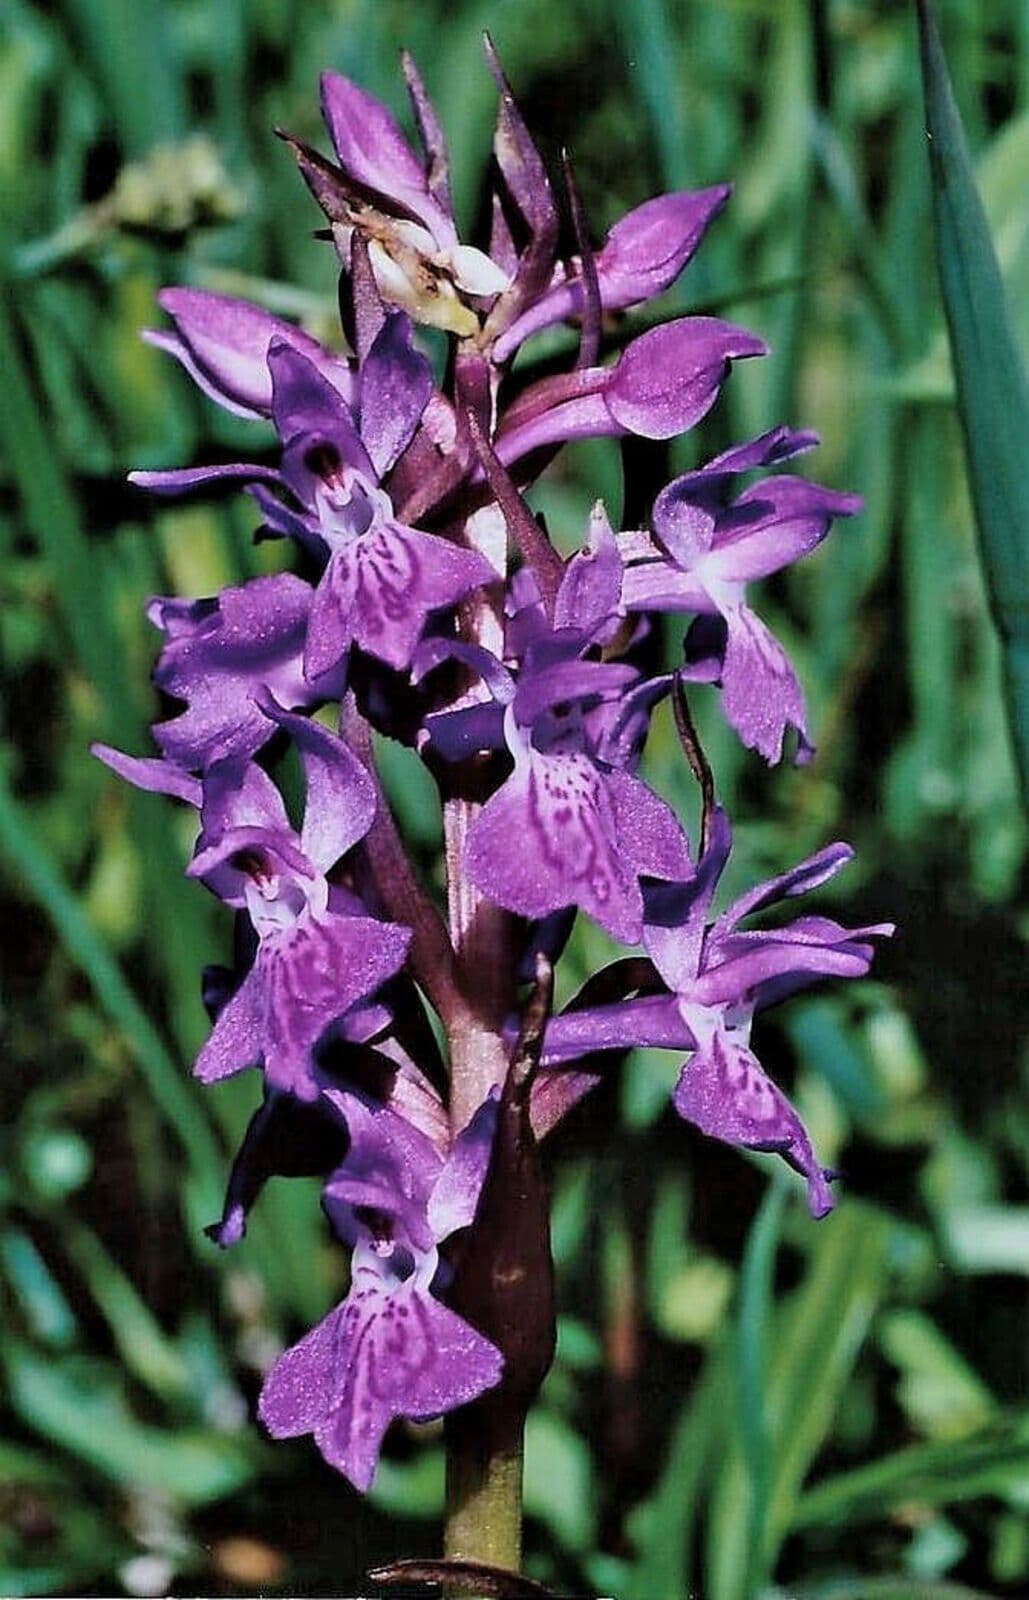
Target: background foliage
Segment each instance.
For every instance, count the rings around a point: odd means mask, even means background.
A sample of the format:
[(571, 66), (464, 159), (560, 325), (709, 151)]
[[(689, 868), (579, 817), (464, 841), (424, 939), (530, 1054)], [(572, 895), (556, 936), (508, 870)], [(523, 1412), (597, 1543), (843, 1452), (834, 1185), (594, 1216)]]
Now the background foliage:
[[(254, 516), (236, 500), (161, 507), (125, 486), (128, 465), (165, 466), (236, 449), (244, 436), (138, 337), (161, 283), (185, 281), (248, 295), (331, 336), (336, 301), (332, 255), (310, 237), (317, 217), (272, 124), (318, 140), (316, 73), (332, 64), (399, 106), (398, 45), (412, 48), (445, 114), (465, 219), (476, 216), (494, 99), (478, 38), (488, 24), (548, 154), (569, 143), (595, 231), (656, 190), (737, 179), (735, 199), (669, 303), (720, 310), (766, 335), (775, 355), (738, 371), (693, 453), (785, 420), (823, 431), (813, 473), (865, 494), (866, 512), (764, 598), (809, 690), (820, 758), (809, 770), (768, 775), (698, 706), (721, 791), (740, 821), (737, 879), (774, 870), (840, 833), (861, 850), (838, 895), (849, 919), (895, 917), (902, 930), (869, 984), (799, 1000), (765, 1022), (761, 1049), (846, 1177), (838, 1213), (818, 1227), (770, 1164), (712, 1147), (665, 1108), (675, 1059), (641, 1052), (572, 1121), (552, 1150), (561, 1305), (559, 1358), (529, 1431), (529, 1570), (559, 1586), (635, 1600), (743, 1600), (767, 1592), (834, 1600), (1024, 1593), (1029, 1555), (1029, 1414), (1025, 1409), (1025, 1102), (1018, 1103), (1017, 1023), (1025, 922), (1016, 898), (1026, 847), (973, 535), (932, 253), (916, 42), (910, 8), (887, 0), (303, 0), (5, 0), (0, 109), (4, 236), (0, 242), (0, 592), (7, 737), (0, 774), (4, 970), (0, 1256), (4, 1441), (0, 1444), (0, 1593), (366, 1593), (362, 1570), (377, 1558), (433, 1549), (443, 1472), (440, 1442), (397, 1438), (366, 1506), (304, 1445), (270, 1448), (248, 1418), (262, 1367), (336, 1295), (343, 1269), (306, 1180), (268, 1191), (240, 1251), (221, 1257), (199, 1230), (217, 1214), (229, 1148), (258, 1093), (251, 1080), (196, 1093), (186, 1068), (204, 1034), (197, 970), (225, 953), (229, 928), (212, 901), (181, 879), (190, 821), (163, 802), (130, 793), (84, 753), (96, 736), (142, 752), (156, 706), (146, 678), (154, 643), (140, 610), (150, 592), (204, 594), (280, 559), (248, 542)], [(944, 40), (1020, 338), (1029, 347), (1029, 14), (1021, 0), (941, 5)], [(616, 446), (577, 447), (537, 494), (559, 539), (575, 542), (597, 488), (630, 526), (665, 473), (693, 456), (640, 443)], [(396, 805), (428, 862), (438, 838), (438, 814), (401, 752), (385, 750)], [(689, 816), (696, 802), (669, 728), (659, 723), (654, 774)], [(587, 930), (571, 955), (582, 972), (600, 948)]]

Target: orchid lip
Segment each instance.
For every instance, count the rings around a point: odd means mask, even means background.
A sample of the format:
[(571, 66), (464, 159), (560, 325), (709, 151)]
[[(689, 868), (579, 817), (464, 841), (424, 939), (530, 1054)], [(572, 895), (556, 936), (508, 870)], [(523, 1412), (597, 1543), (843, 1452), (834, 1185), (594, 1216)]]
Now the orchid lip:
[(337, 548), (364, 534), (373, 526), (391, 517), (392, 505), (384, 492), (376, 488), (357, 470), (344, 468), (336, 479), (315, 490), (319, 532), (331, 548)]

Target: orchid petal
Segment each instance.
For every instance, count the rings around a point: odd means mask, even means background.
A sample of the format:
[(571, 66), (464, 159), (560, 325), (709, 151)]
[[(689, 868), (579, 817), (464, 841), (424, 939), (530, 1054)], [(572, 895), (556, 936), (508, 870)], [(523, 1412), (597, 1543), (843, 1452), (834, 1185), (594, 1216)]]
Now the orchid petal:
[(171, 796), (199, 808), (202, 802), (203, 793), (200, 781), (189, 776), (173, 765), (161, 759), (133, 757), (101, 743), (94, 743), (90, 747), (92, 753), (120, 777), (142, 790)]
[(585, 547), (574, 555), (566, 565), (555, 606), (554, 629), (571, 628), (594, 634), (606, 623), (618, 619), (621, 608), (623, 565), (611, 526), (602, 503), (598, 501), (591, 512)]
[(436, 1182), (428, 1203), (427, 1218), (434, 1238), (440, 1243), (454, 1233), (472, 1225), (489, 1164), (496, 1132), (499, 1108), (496, 1092), (481, 1105), (466, 1126), (457, 1136), (450, 1154)]
[(646, 332), (626, 347), (605, 390), (606, 403), (615, 421), (624, 431), (655, 439), (669, 438), (695, 425), (713, 405), (733, 359), (767, 354), (765, 343), (749, 331), (711, 317), (685, 317)]
[(401, 312), (391, 312), (377, 335), (361, 368), (360, 379), (360, 420), (361, 436), (378, 476), (383, 476), (394, 464), (413, 437), (435, 385), (428, 361), (414, 346), (411, 320)]
[[(638, 206), (615, 224), (595, 259), (601, 306), (605, 312), (619, 311), (651, 299), (668, 289), (690, 260), (712, 220), (723, 207), (731, 191), (724, 185), (705, 190), (661, 195)], [(505, 361), (528, 337), (546, 327), (582, 314), (585, 298), (581, 276), (569, 278), (562, 273), (552, 287), (537, 298), (497, 340), (493, 354), (497, 361)]]
[(273, 340), (289, 345), (320, 369), (344, 397), (348, 395), (353, 384), (346, 362), (302, 330), (248, 302), (197, 288), (168, 288), (158, 296), (161, 306), (175, 322), (176, 335), (150, 334), (151, 341), (179, 359), (208, 395), (238, 415), (263, 418), (270, 414), (273, 393), (267, 357)]
[(679, 1114), (709, 1135), (746, 1148), (778, 1152), (806, 1178), (812, 1215), (819, 1218), (832, 1209), (833, 1201), (828, 1185), (829, 1172), (818, 1164), (806, 1129), (784, 1094), (770, 1081), (753, 1052), (722, 1030), (715, 1030), (684, 1067), (673, 1099)]
[(786, 728), (792, 725), (806, 744), (807, 728), (805, 697), (784, 650), (767, 627), (749, 607), (739, 603), (724, 611), (727, 628), (722, 674), (722, 704), (727, 719), (746, 745), (759, 751), (771, 766), (781, 759)]
[(240, 987), (223, 1008), (194, 1065), (194, 1075), (204, 1083), (214, 1082), (261, 1063), (265, 1051), (266, 1011), (263, 977), (255, 967), (244, 979)]
[(274, 1437), (288, 1437), (313, 1431), (321, 1453), (362, 1491), (371, 1487), (383, 1437), (393, 1417), (405, 1416), (421, 1420), (450, 1411), (497, 1384), (503, 1359), (489, 1342), (420, 1287), (416, 1277), (395, 1288), (382, 1278), (373, 1260), (355, 1261), (354, 1285), (346, 1301), (298, 1345), (281, 1356), (265, 1382), (260, 1399), (260, 1416)]
[(857, 514), (863, 502), (856, 496), (836, 493), (801, 479), (783, 475), (762, 482), (742, 494), (719, 525), (705, 563), (705, 575), (723, 582), (747, 582), (767, 576), (807, 555), (826, 537), (833, 517)]
[(283, 483), (282, 473), (278, 470), (251, 463), (227, 463), (179, 469), (148, 471), (134, 471), (128, 474), (128, 481), (137, 487), (153, 493), (165, 495), (178, 495), (212, 483), (236, 479), (244, 479), (254, 482), (261, 481), (278, 485)]
[(326, 71), (321, 78), (322, 111), (341, 166), (356, 182), (379, 193), (382, 197), (396, 199), (402, 210), (419, 218), (441, 246), (455, 239), (452, 219), (430, 192), (426, 173), (395, 119), (382, 102), (339, 73)]
[(376, 811), (376, 789), (362, 762), (342, 739), (314, 720), (289, 713), (272, 701), (265, 702), (267, 712), (289, 735), (301, 755), (306, 781), (306, 795), (301, 845), (306, 857), (324, 874), (370, 830)]
[(221, 759), (250, 757), (272, 737), (276, 726), (258, 703), (263, 693), (270, 692), (287, 707), (308, 706), (330, 696), (342, 686), (330, 680), (316, 687), (303, 678), (302, 655), (313, 593), (309, 585), (289, 573), (260, 577), (238, 588), (227, 587), (213, 600), (188, 603), (158, 599), (150, 602), (148, 617), (168, 638), (153, 677), (163, 691), (185, 702), (186, 710), (153, 728), (154, 738), (167, 758), (182, 768), (204, 770)]

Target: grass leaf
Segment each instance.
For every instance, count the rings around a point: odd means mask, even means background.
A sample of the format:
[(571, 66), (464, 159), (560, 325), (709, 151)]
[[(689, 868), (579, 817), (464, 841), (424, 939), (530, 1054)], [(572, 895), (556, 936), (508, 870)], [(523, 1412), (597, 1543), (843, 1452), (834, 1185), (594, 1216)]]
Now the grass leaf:
[(919, 0), (918, 9), (939, 273), (952, 350), (959, 412), (966, 439), (970, 484), (993, 614), (1003, 642), (1009, 711), (1024, 790), (1029, 799), (1029, 481), (1024, 468), (1029, 441), (1029, 388), (1009, 316), (999, 266), (979, 195), (930, 0)]

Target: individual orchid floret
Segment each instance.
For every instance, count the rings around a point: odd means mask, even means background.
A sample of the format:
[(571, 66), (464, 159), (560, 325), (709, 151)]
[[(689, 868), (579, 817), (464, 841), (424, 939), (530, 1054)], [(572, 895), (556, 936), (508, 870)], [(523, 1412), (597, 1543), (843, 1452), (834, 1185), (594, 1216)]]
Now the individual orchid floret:
[(265, 708), (269, 694), (281, 705), (296, 710), (340, 697), (344, 677), (338, 671), (312, 681), (304, 676), (302, 662), (313, 597), (311, 585), (288, 573), (260, 577), (239, 587), (228, 587), (211, 599), (191, 601), (174, 598), (154, 598), (146, 609), (149, 620), (164, 633), (166, 641), (153, 676), (157, 687), (185, 704), (181, 713), (153, 726), (153, 737), (166, 759), (187, 771), (203, 771), (221, 759), (241, 760), (256, 753), (274, 734), (278, 725)]
[[(333, 669), (353, 643), (396, 669), (406, 669), (431, 613), (453, 605), (474, 587), (496, 580), (497, 574), (482, 556), (445, 539), (398, 522), (388, 496), (379, 486), (379, 475), (392, 460), (387, 452), (379, 467), (340, 411), (318, 411), (318, 396), (330, 399), (318, 375), (298, 373), (293, 358), (286, 356), (281, 376), (283, 388), (292, 383), (309, 387), (307, 410), (299, 415), (300, 429), (287, 449), (284, 472), (298, 498), (309, 508), (308, 527), (327, 553), (327, 562), (314, 599), (305, 654), (305, 671), (311, 679)], [(404, 401), (395, 394), (398, 410)]]
[(325, 874), (368, 831), (375, 804), (365, 772), (343, 743), (315, 722), (279, 713), (281, 721), (300, 750), (307, 777), (307, 803), (300, 837), (290, 827), (277, 789), (256, 765), (215, 767), (205, 780), (202, 831), (189, 873), (202, 879), (226, 904), (247, 912), (259, 942), (253, 966), (218, 1018), (194, 1068), (203, 1082), (215, 1081), (250, 1066), (263, 1066), (268, 1084), (310, 1100), (320, 1092), (312, 1051), (331, 1026), (371, 995), (404, 964), (410, 937), (408, 929), (353, 912), (349, 899), (330, 887)]
[(147, 330), (144, 336), (151, 344), (176, 357), (204, 393), (229, 412), (250, 419), (267, 419), (271, 414), (272, 387), (267, 358), (272, 342), (287, 344), (309, 359), (346, 399), (352, 396), (351, 370), (347, 361), (295, 326), (243, 300), (193, 288), (172, 288), (162, 291), (157, 299), (174, 323), (173, 329)]
[(604, 650), (613, 649), (626, 620), (621, 600), (623, 563), (603, 505), (599, 500), (591, 512), (585, 545), (564, 564), (551, 608), (545, 607), (534, 572), (524, 566), (509, 580), (503, 662), (481, 648), (442, 638), (428, 640), (416, 655), (415, 672), (420, 678), (443, 660), (458, 660), (478, 675), (491, 698), (426, 716), (424, 737), (446, 761), (459, 761), (478, 752), (506, 750), (505, 709), (515, 703), (518, 722), (535, 719), (538, 710), (553, 701), (562, 717), (570, 711), (561, 698), (566, 691), (575, 699), (584, 680), (589, 686), (581, 707), (592, 749), (608, 767), (634, 768), (645, 740), (651, 710), (672, 687), (672, 675), (644, 680), (634, 667), (599, 658)]
[(221, 475), (248, 477), (271, 533), (291, 536), (325, 564), (309, 615), (303, 669), (311, 688), (343, 663), (352, 643), (396, 669), (406, 668), (431, 612), (452, 605), (474, 587), (497, 577), (485, 558), (444, 539), (398, 523), (382, 481), (411, 441), (434, 386), (427, 361), (412, 347), (409, 320), (399, 312), (389, 314), (361, 365), (351, 406), (310, 360), (287, 344), (273, 343), (267, 359), (272, 381), (272, 415), (283, 445), (282, 469), (240, 466), (135, 474), (134, 481), (157, 492), (176, 493)]
[[(308, 786), (301, 834), (291, 827), (278, 788), (257, 764), (223, 760), (209, 769), (201, 783), (162, 761), (137, 760), (96, 746), (96, 753), (124, 777), (147, 790), (174, 794), (201, 807), (201, 832), (188, 874), (202, 880), (228, 907), (246, 912), (258, 941), (253, 966), (219, 1014), (194, 1067), (202, 1082), (216, 1081), (251, 1066), (263, 1066), (267, 1084), (311, 1100), (321, 1091), (312, 1052), (327, 1030), (378, 990), (404, 964), (410, 939), (409, 929), (365, 915), (353, 896), (329, 883), (326, 873), (370, 830), (376, 805), (375, 790), (362, 764), (342, 740), (311, 719), (287, 713), (269, 698), (265, 712), (287, 732), (300, 752)], [(361, 1017), (357, 1036), (366, 1037), (378, 1026), (378, 1018)]]
[(802, 756), (810, 752), (804, 695), (782, 646), (746, 602), (746, 584), (776, 572), (810, 552), (827, 536), (833, 517), (855, 514), (861, 500), (785, 474), (765, 479), (729, 502), (727, 489), (735, 473), (780, 461), (813, 447), (818, 436), (779, 427), (669, 484), (656, 499), (652, 516), (653, 534), (623, 534), (621, 546), (626, 565), (622, 599), (630, 612), (687, 611), (701, 618), (687, 638), (687, 678), (720, 680), (724, 713), (745, 744), (758, 750), (770, 764), (780, 760), (787, 727), (797, 730)]
[[(639, 942), (642, 925), (641, 877), (676, 878), (688, 869), (688, 848), (684, 834), (670, 809), (640, 780), (626, 772), (607, 768), (594, 756), (582, 717), (557, 718), (551, 705), (541, 705), (537, 718), (520, 725), (512, 707), (504, 724), (515, 770), (476, 818), (469, 836), (467, 866), (469, 876), (491, 900), (524, 916), (538, 919), (569, 905), (589, 912), (613, 937), (628, 945)], [(578, 681), (560, 692), (588, 701), (593, 691), (586, 663)], [(510, 849), (511, 839), (522, 840), (522, 848)]]
[[(233, 1247), (245, 1236), (250, 1212), (269, 1178), (281, 1176), (326, 1176), (340, 1164), (347, 1150), (347, 1130), (326, 1094), (307, 1101), (266, 1083), (262, 1102), (252, 1116), (231, 1168), (221, 1219), (204, 1231), (223, 1248)], [(352, 1069), (363, 1084), (373, 1083), (376, 1097), (402, 1120), (442, 1149), (450, 1136), (447, 1113), (437, 1089), (396, 1039), (394, 1005), (399, 1003), (395, 984), (390, 984), (381, 997), (357, 1004), (331, 1029), (331, 1055), (323, 1062), (329, 1081), (346, 1081)], [(232, 987), (214, 1010), (214, 1021), (231, 996)]]
[[(272, 336), (262, 352), (263, 377), (268, 393), (267, 415), (274, 422), (285, 449), (311, 432), (311, 415), (321, 422), (328, 418), (339, 421), (349, 451), (377, 477), (385, 475), (406, 448), (435, 389), (429, 362), (413, 346), (410, 321), (400, 313), (384, 316), (361, 365), (347, 365), (345, 387), (324, 372), (326, 352), (316, 345), (314, 356), (291, 338)], [(175, 494), (221, 478), (237, 478), (283, 486), (297, 494), (300, 486), (291, 479), (286, 461), (287, 472), (245, 463), (220, 464), (209, 467), (133, 472), (129, 481), (158, 493)]]
[(326, 1095), (346, 1121), (351, 1143), (346, 1157), (325, 1188), (324, 1206), (338, 1234), (353, 1247), (349, 1295), (311, 1333), (280, 1357), (266, 1379), (260, 1398), (260, 1415), (271, 1435), (280, 1438), (312, 1433), (323, 1456), (362, 1491), (371, 1486), (386, 1429), (397, 1416), (421, 1422), (442, 1415), (497, 1385), (504, 1365), (496, 1347), (436, 1298), (446, 1281), (438, 1246), (473, 1222), (488, 1164), (496, 1120), (496, 1101), (488, 1100), (445, 1154), (387, 1107), (370, 1104), (355, 1093), (327, 1090)]
[[(625, 722), (640, 718), (644, 732), (651, 698), (639, 672), (630, 665), (587, 658), (585, 651), (599, 638), (616, 607), (620, 564), (609, 569), (602, 540), (570, 564), (557, 598), (556, 617), (564, 626), (554, 629), (537, 605), (524, 605), (512, 617), (507, 633), (519, 660), (509, 688), (496, 690), (505, 703), (500, 727), (515, 769), (471, 825), (466, 865), (470, 878), (496, 903), (534, 920), (571, 905), (585, 909), (618, 940), (632, 945), (641, 937), (643, 905), (640, 877), (677, 880), (691, 875), (688, 842), (672, 811), (633, 772), (641, 738), (625, 739)], [(455, 727), (444, 717), (435, 720), (434, 738), (455, 739), (481, 738), (489, 730), (479, 707)], [(510, 849), (511, 839), (525, 840), (525, 848)]]
[(630, 343), (612, 367), (593, 366), (532, 384), (503, 415), (496, 439), (496, 454), (508, 466), (538, 449), (580, 439), (632, 434), (653, 439), (669, 438), (694, 426), (712, 407), (734, 360), (768, 353), (763, 340), (743, 329), (711, 317), (684, 317), (645, 332)]
[(449, 192), (446, 149), (441, 126), (410, 57), (404, 65), (426, 154), (417, 156), (390, 112), (379, 100), (339, 73), (326, 72), (321, 79), (322, 109), (339, 163), (336, 167), (298, 140), (290, 139), (305, 179), (328, 218), (343, 265), (349, 269), (354, 234), (364, 240), (382, 298), (410, 314), (416, 321), (464, 336), (476, 334), (481, 326), (473, 303), (490, 300), (507, 287), (508, 276), (488, 255), (458, 239)]
[(570, 1010), (548, 1025), (543, 1061), (550, 1068), (595, 1052), (642, 1046), (691, 1049), (674, 1094), (675, 1109), (704, 1132), (736, 1145), (779, 1153), (806, 1178), (812, 1213), (819, 1217), (831, 1209), (830, 1173), (818, 1163), (805, 1127), (785, 1096), (769, 1079), (749, 1044), (753, 1015), (825, 976), (862, 977), (873, 957), (872, 938), (892, 935), (890, 923), (849, 930), (827, 917), (807, 916), (769, 931), (740, 930), (739, 924), (759, 909), (820, 887), (853, 857), (845, 843), (830, 845), (791, 870), (743, 895), (715, 920), (709, 922), (710, 907), (731, 848), (728, 818), (716, 808), (711, 820), (711, 840), (690, 883), (648, 888), (644, 943), (667, 993), (647, 994), (606, 1006)]
[[(621, 311), (653, 299), (671, 287), (695, 253), (708, 228), (730, 197), (730, 185), (722, 185), (703, 190), (659, 195), (629, 212), (614, 225), (594, 259), (600, 308), (605, 314)], [(507, 361), (528, 337), (557, 323), (584, 315), (587, 293), (580, 259), (567, 268), (559, 263), (550, 285), (498, 337), (491, 352), (497, 362)]]

